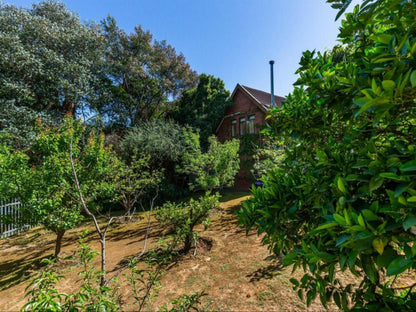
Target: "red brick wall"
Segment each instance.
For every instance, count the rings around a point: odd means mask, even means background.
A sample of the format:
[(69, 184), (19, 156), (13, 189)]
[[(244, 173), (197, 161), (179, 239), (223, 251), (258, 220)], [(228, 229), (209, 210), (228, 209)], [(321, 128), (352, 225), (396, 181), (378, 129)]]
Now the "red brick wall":
[[(236, 137), (238, 137), (240, 132), (240, 118), (245, 118), (246, 122), (250, 116), (255, 116), (254, 123), (254, 132), (259, 133), (260, 129), (265, 123), (265, 112), (261, 110), (251, 97), (250, 97), (244, 92), (239, 89), (237, 89), (234, 95), (233, 100), (234, 105), (230, 106), (226, 109), (225, 116), (217, 132), (217, 136), (221, 142), (232, 139), (231, 132), (231, 126), (232, 120), (236, 120)], [(241, 189), (249, 189), (251, 185), (248, 178), (251, 173), (240, 169), (235, 180), (234, 187)], [(246, 130), (248, 131), (247, 123), (246, 125)]]
[(250, 116), (254, 116), (254, 129), (255, 133), (259, 133), (259, 129), (265, 122), (265, 114), (255, 103), (250, 97), (240, 90), (238, 88), (234, 95), (233, 100), (234, 105), (227, 107), (225, 114), (225, 117), (217, 132), (217, 135), (220, 141), (223, 142), (232, 138), (231, 133), (231, 126), (232, 120), (236, 120), (236, 136), (238, 136), (240, 132), (240, 119), (245, 117), (246, 123), (246, 131), (248, 131), (248, 127), (247, 122)]

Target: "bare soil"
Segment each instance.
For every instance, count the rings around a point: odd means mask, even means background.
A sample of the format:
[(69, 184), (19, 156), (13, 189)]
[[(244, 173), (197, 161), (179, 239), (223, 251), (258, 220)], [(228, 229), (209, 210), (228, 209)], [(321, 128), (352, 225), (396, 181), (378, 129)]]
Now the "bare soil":
[[(208, 230), (204, 231), (202, 226), (198, 228), (200, 235), (195, 256), (191, 253), (183, 256), (169, 266), (162, 276), (160, 289), (157, 297), (153, 298), (145, 308), (149, 311), (155, 311), (179, 296), (203, 291), (208, 294), (202, 298), (202, 309), (209, 311), (326, 311), (318, 302), (313, 302), (309, 308), (300, 300), (292, 289), (289, 278), (301, 276), (301, 272), (292, 274), (290, 268), (282, 268), (278, 259), (269, 253), (266, 247), (261, 245), (261, 238), (254, 232), (246, 233), (245, 229), (239, 227), (235, 213), (242, 201), (249, 197), (247, 193), (233, 192), (223, 197), (221, 207), (211, 215), (212, 222)], [(52, 255), (54, 248), (54, 235), (39, 227), (10, 238), (0, 240), (0, 311), (18, 311), (27, 300), (24, 296), (25, 289), (35, 273), (42, 269), (41, 259)], [(118, 223), (112, 226), (107, 235), (107, 268), (109, 278), (124, 264), (123, 260), (136, 255), (142, 251), (146, 228), (146, 219), (139, 214), (134, 216), (131, 223)], [(93, 249), (99, 251), (99, 244), (91, 222), (85, 222), (83, 225), (66, 233), (63, 240), (62, 254), (63, 258), (75, 254), (79, 234), (85, 229), (89, 229), (88, 241)], [(74, 291), (79, 287), (77, 271), (73, 266), (75, 260), (63, 260), (58, 264), (65, 278), (59, 285), (59, 290), (66, 292)], [(123, 296), (123, 311), (133, 311), (137, 310), (129, 288), (121, 281), (120, 291)], [(167, 231), (153, 221), (154, 225), (151, 232), (149, 248), (156, 248), (157, 240)], [(330, 306), (330, 311), (336, 311), (335, 306)], [(93, 262), (99, 269), (99, 260)]]

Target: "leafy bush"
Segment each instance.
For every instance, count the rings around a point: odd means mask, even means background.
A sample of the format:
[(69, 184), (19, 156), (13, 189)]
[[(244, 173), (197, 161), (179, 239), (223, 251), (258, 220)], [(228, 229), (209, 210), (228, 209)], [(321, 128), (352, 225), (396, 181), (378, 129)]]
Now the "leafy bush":
[(33, 280), (26, 289), (26, 297), (29, 297), (28, 302), (23, 306), (22, 311), (49, 311), (53, 312), (68, 311), (119, 311), (120, 296), (117, 294), (118, 288), (116, 287), (111, 288), (107, 286), (104, 287), (100, 286), (101, 273), (94, 268), (91, 263), (95, 258), (98, 253), (94, 252), (85, 241), (86, 231), (80, 237), (78, 248), (78, 253), (79, 265), (83, 268), (79, 274), (81, 277), (81, 284), (77, 292), (68, 294), (58, 292), (56, 286), (64, 277), (57, 272), (54, 266), (54, 260), (44, 259), (41, 261), (47, 265)]
[(176, 203), (167, 202), (161, 207), (156, 210), (155, 217), (162, 225), (171, 227), (176, 239), (184, 243), (184, 252), (188, 252), (191, 248), (192, 242), (196, 242), (197, 238), (197, 232), (194, 231), (194, 227), (199, 224), (207, 221), (208, 214), (216, 207), (219, 206), (219, 194), (211, 195), (209, 191), (205, 195), (196, 200), (191, 198), (188, 202)]
[(202, 297), (207, 295), (203, 290), (200, 294), (200, 292), (196, 292), (190, 295), (185, 294), (182, 296), (175, 299), (170, 302), (173, 306), (173, 307), (169, 309), (167, 305), (162, 306), (162, 312), (186, 312), (193, 311), (197, 312), (200, 311), (204, 311), (203, 309), (199, 309), (199, 307), (201, 303), (201, 299)]
[[(303, 268), (306, 274), (299, 280), (291, 280), (300, 297), (310, 304), (317, 296), (324, 305), (331, 299), (343, 310), (366, 311), (414, 311), (416, 307), (416, 293), (413, 285), (399, 285), (397, 276), (407, 270), (416, 268), (415, 230), (416, 222), (416, 146), (415, 142), (416, 130), (416, 25), (414, 21), (416, 6), (415, 1), (374, 0), (355, 7), (352, 13), (346, 15), (339, 36), (344, 45), (326, 53), (304, 52), (300, 64), (298, 85), (281, 108), (274, 109), (271, 114), (275, 122), (269, 130), (272, 139), (283, 139), (284, 158), (280, 166), (268, 171), (263, 189), (253, 189), (253, 198), (246, 202), (239, 214), (242, 223), (265, 234), (263, 241), (276, 254), (284, 252), (284, 265), (293, 265), (293, 269)], [(350, 271), (362, 282), (358, 285), (344, 281), (338, 275), (340, 271)], [(350, 0), (330, 0), (336, 8), (343, 10)]]
[(214, 136), (208, 137), (209, 147), (206, 153), (201, 150), (199, 134), (189, 130), (184, 130), (184, 139), (186, 146), (182, 154), (181, 165), (176, 168), (176, 172), (187, 174), (190, 180), (189, 185), (191, 190), (199, 189), (208, 190), (230, 186), (234, 183), (234, 178), (238, 171), (239, 167), (239, 141), (235, 139), (220, 144)]

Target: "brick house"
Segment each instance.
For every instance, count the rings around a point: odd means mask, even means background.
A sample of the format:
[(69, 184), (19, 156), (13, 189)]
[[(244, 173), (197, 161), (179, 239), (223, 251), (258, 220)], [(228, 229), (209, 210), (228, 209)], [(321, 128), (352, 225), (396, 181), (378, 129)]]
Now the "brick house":
[[(234, 105), (227, 107), (225, 114), (216, 131), (216, 135), (221, 142), (237, 137), (249, 134), (258, 134), (265, 123), (265, 118), (267, 115), (271, 105), (271, 95), (270, 93), (237, 84), (231, 96)], [(249, 173), (245, 172), (245, 170), (241, 169), (236, 177), (235, 186), (238, 188), (250, 188), (251, 182), (248, 178)], [(278, 96), (274, 96), (275, 105), (280, 107), (285, 98)], [(250, 156), (245, 155), (245, 160), (251, 160)]]

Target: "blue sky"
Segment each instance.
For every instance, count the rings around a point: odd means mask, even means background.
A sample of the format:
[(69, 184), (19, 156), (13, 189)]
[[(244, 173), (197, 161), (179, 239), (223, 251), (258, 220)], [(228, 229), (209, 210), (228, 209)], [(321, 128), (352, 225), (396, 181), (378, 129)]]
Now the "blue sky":
[[(275, 94), (285, 96), (293, 89), (292, 85), (296, 80), (295, 74), (302, 51), (315, 49), (321, 51), (331, 48), (335, 44), (340, 22), (334, 22), (336, 11), (323, 0), (116, 0), (63, 0), (70, 10), (77, 12), (82, 20), (98, 22), (110, 14), (115, 17), (120, 27), (131, 33), (136, 25), (141, 25), (145, 29), (150, 31), (157, 40), (165, 40), (185, 56), (191, 67), (199, 73), (211, 74), (224, 80), (227, 89), (232, 91), (237, 83), (270, 92), (269, 60), (275, 60)], [(27, 7), (38, 1), (18, 0), (4, 0), (2, 2)]]

